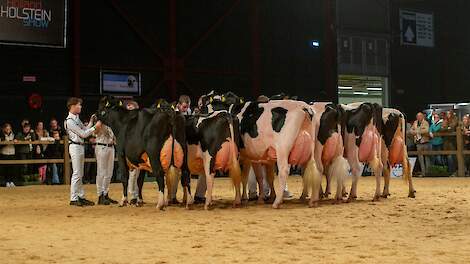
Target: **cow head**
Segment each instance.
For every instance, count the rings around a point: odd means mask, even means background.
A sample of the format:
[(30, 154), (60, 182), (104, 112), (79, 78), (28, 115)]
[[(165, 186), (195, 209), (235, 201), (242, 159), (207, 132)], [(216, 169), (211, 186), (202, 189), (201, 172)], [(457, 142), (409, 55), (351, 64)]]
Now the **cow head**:
[(125, 109), (123, 105), (124, 105), (122, 101), (120, 99), (112, 97), (113, 96), (106, 96), (102, 98), (101, 98), (98, 105), (98, 109), (97, 116), (98, 120), (102, 121), (104, 124), (109, 125), (116, 119), (118, 118), (118, 110), (121, 109)]
[(153, 108), (154, 108), (158, 110), (168, 110), (175, 111), (176, 109), (176, 108), (175, 104), (172, 104), (167, 101), (164, 99), (160, 98), (159, 100), (158, 98), (153, 106)]

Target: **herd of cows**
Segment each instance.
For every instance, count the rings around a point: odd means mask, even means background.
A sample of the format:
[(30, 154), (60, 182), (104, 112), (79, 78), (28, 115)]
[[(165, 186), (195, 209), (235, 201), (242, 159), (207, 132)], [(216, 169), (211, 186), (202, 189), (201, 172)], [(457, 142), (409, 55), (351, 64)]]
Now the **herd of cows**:
[[(169, 203), (164, 194), (165, 184), (169, 191), (177, 188), (179, 176), (184, 192), (183, 202), (189, 207), (193, 201), (190, 188), (190, 175), (199, 175), (207, 183), (205, 210), (211, 207), (214, 178), (216, 171), (227, 172), (232, 179), (235, 190), (234, 206), (239, 206), (247, 197), (247, 181), (249, 172), (252, 167), (259, 185), (259, 190), (263, 190), (263, 174), (267, 178), (271, 191), (268, 197), (264, 197), (264, 191), (259, 191), (259, 201), (271, 201), (273, 208), (279, 208), (283, 200), (283, 193), (291, 166), (302, 167), (303, 189), (301, 199), (309, 199), (308, 205), (315, 208), (321, 198), (329, 195), (332, 179), (336, 181), (335, 201), (340, 202), (346, 197), (348, 202), (357, 198), (357, 183), (365, 162), (373, 169), (376, 180), (374, 200), (389, 197), (390, 167), (402, 163), (404, 178), (409, 184), (409, 197), (414, 197), (415, 193), (412, 182), (405, 142), (405, 118), (401, 112), (372, 103), (357, 103), (345, 105), (321, 102), (310, 104), (297, 100), (281, 98), (260, 102), (247, 102), (233, 93), (217, 94), (212, 92), (201, 97), (201, 114), (184, 116), (162, 99), (149, 108), (127, 110), (119, 99), (111, 97), (103, 97), (99, 104), (98, 119), (112, 128), (116, 136), (118, 164), (123, 175), (123, 195), (127, 198), (128, 171), (137, 168), (148, 171), (156, 177), (159, 192), (157, 208), (162, 209)], [(352, 184), (348, 193), (343, 179), (352, 174)], [(276, 190), (273, 184), (276, 166), (279, 184)], [(324, 191), (321, 185), (323, 174), (327, 183)], [(384, 187), (381, 191), (382, 175), (384, 179)], [(140, 180), (140, 199), (143, 184)]]

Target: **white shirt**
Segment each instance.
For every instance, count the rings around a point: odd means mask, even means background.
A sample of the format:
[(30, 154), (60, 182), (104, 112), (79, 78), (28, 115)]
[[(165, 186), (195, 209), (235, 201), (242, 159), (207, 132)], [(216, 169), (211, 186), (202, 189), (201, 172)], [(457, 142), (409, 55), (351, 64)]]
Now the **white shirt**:
[(96, 137), (96, 143), (107, 144), (113, 144), (115, 141), (115, 136), (111, 128), (103, 124), (99, 130), (97, 130)]
[(70, 141), (78, 143), (83, 143), (85, 138), (89, 137), (95, 130), (95, 128), (91, 122), (89, 123), (87, 127), (85, 127), (79, 118), (79, 116), (69, 112), (69, 114), (66, 119), (64, 123), (64, 125), (65, 129)]

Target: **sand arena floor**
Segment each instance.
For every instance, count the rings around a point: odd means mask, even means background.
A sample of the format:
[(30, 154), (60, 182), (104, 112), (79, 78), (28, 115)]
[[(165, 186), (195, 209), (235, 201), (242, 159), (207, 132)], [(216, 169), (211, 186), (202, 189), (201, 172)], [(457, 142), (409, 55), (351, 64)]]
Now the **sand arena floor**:
[[(145, 204), (144, 208), (108, 206), (99, 206), (80, 208), (68, 206), (68, 186), (31, 186), (12, 189), (0, 188), (0, 263), (267, 263), (470, 263), (470, 178), (447, 178), (415, 179), (417, 199), (407, 199), (407, 186), (400, 180), (392, 180), (391, 187), (392, 197), (378, 202), (371, 202), (375, 183), (372, 177), (360, 179), (358, 201), (350, 204), (333, 205), (330, 201), (324, 201), (319, 208), (309, 208), (296, 199), (285, 202), (281, 210), (272, 210), (269, 205), (260, 205), (250, 202), (247, 207), (235, 209), (231, 208), (233, 193), (230, 181), (226, 179), (217, 179), (215, 185), (215, 205), (213, 210), (205, 212), (201, 206), (195, 206), (192, 211), (174, 205), (162, 212), (155, 209), (156, 198), (155, 183), (145, 183), (144, 192)], [(301, 189), (300, 177), (289, 177), (289, 187), (298, 199)], [(111, 197), (120, 198), (121, 184), (112, 184)], [(95, 185), (86, 185), (88, 198), (96, 200)]]

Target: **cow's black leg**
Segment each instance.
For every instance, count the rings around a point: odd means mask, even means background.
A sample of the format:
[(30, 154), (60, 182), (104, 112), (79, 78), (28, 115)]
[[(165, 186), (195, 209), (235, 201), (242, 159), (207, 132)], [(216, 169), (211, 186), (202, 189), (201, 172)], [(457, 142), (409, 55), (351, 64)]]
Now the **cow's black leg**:
[[(159, 159), (159, 155), (149, 155), (150, 163), (151, 161), (152, 172), (153, 174), (156, 178), (157, 186), (159, 195), (157, 205), (157, 209), (163, 210), (166, 205), (167, 204), (165, 194), (164, 196), (165, 185), (164, 172)], [(160, 154), (159, 150), (157, 153)], [(161, 147), (157, 149), (161, 149)]]
[(128, 189), (129, 170), (126, 163), (125, 158), (123, 155), (118, 155), (118, 167), (121, 173), (121, 180), (123, 187), (123, 196), (121, 201), (120, 206), (124, 206), (128, 204), (127, 194), (128, 190)]
[(140, 171), (139, 175), (137, 180), (138, 190), (139, 201), (137, 201), (137, 206), (142, 206), (143, 204), (143, 196), (142, 194), (143, 190), (143, 186), (145, 178), (146, 171)]

